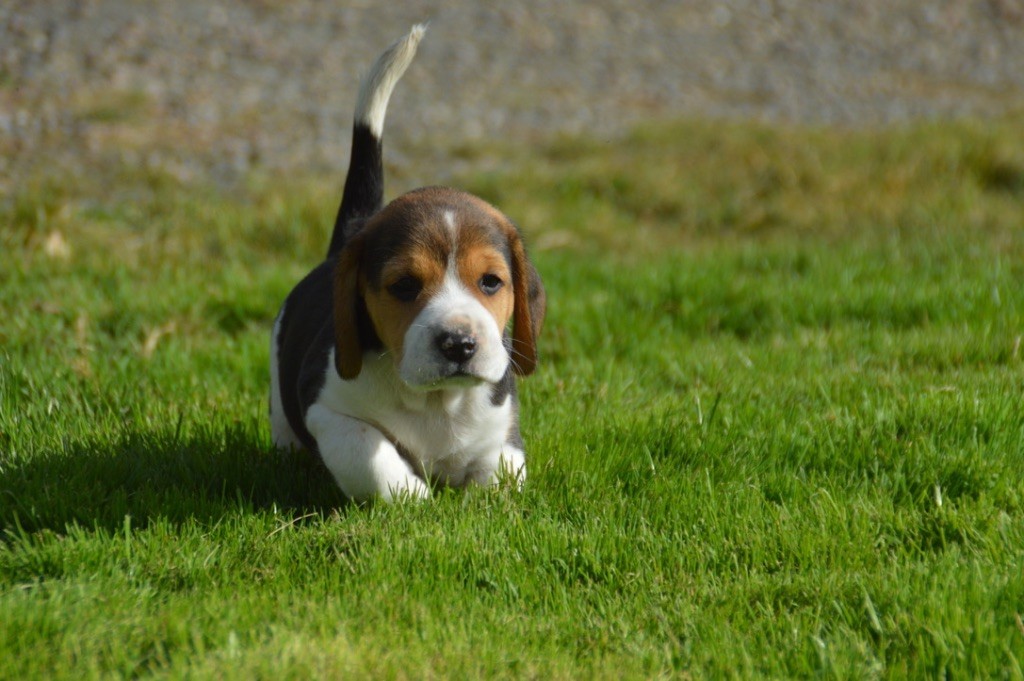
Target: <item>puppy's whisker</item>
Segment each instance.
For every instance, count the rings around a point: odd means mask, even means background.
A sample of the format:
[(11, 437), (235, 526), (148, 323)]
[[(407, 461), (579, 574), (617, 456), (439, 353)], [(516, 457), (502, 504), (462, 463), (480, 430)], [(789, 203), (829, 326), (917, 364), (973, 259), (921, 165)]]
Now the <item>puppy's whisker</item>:
[(510, 353), (509, 358), (509, 362), (512, 367), (516, 370), (521, 370), (521, 365), (519, 364), (513, 354), (522, 354), (520, 353)]
[(512, 349), (509, 353), (511, 360), (516, 356), (529, 360), (528, 355), (519, 351)]

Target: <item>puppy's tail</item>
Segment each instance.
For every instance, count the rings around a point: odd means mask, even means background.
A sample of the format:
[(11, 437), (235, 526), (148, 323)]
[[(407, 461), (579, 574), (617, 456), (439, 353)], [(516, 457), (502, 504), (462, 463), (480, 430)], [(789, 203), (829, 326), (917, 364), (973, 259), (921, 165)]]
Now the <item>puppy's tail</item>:
[(354, 118), (351, 159), (341, 202), (328, 251), (328, 256), (335, 254), (343, 247), (346, 239), (345, 227), (352, 219), (371, 215), (382, 207), (384, 178), (382, 156), (382, 142), (383, 126), (388, 102), (395, 86), (413, 59), (426, 29), (425, 23), (414, 26), (406, 36), (396, 42), (381, 55), (361, 82)]

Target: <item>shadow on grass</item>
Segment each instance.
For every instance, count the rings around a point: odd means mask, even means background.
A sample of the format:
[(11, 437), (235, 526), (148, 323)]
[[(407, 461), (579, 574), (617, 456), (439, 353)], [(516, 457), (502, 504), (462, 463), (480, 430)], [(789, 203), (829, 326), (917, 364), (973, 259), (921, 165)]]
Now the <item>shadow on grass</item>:
[(201, 429), (183, 436), (178, 429), (146, 432), (128, 431), (109, 439), (65, 443), (63, 450), (44, 452), (0, 469), (0, 535), (19, 528), (30, 533), (45, 529), (62, 532), (70, 525), (115, 530), (123, 526), (125, 516), (131, 516), (133, 526), (144, 527), (152, 519), (214, 523), (229, 514), (273, 507), (298, 517), (314, 512), (326, 512), (346, 502), (324, 468), (307, 453), (275, 450), (260, 437), (255, 428), (236, 424), (220, 430)]

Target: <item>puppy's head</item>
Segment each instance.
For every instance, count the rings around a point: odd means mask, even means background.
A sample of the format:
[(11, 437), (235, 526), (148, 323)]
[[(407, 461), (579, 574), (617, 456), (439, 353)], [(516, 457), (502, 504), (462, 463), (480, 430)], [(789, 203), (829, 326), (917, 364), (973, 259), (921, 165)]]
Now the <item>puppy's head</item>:
[[(510, 364), (518, 375), (532, 374), (537, 360), (536, 341), (545, 311), (544, 291), (538, 274), (526, 257), (517, 229), (503, 214), (479, 198), (451, 188), (425, 188), (401, 196), (371, 218), (347, 242), (336, 267), (334, 301), (337, 373), (349, 380), (359, 375), (368, 332), (358, 326), (367, 323), (392, 359), (403, 382), (410, 387), (426, 389), (500, 381)], [(508, 347), (502, 340), (510, 319), (513, 327)]]

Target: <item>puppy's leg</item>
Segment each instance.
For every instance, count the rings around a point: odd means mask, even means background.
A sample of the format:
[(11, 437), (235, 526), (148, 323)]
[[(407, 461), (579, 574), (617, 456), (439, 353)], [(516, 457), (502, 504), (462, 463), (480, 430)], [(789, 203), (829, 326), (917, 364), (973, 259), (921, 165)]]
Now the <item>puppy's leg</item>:
[(280, 327), (284, 312), (283, 306), (275, 321), (271, 337), (270, 360), (270, 387), (269, 412), (271, 428), (272, 440), (276, 447), (286, 449), (293, 447), (298, 449), (302, 449), (302, 444), (292, 428), (284, 412), (283, 401), (280, 388), (280, 380), (278, 363)]
[(346, 496), (355, 501), (360, 502), (378, 496), (386, 501), (391, 501), (403, 495), (421, 499), (429, 496), (429, 488), (400, 455), (392, 443), (378, 430), (366, 422), (333, 412), (321, 405), (309, 407), (306, 417), (307, 427), (317, 442), (321, 457)]
[(500, 450), (491, 455), (478, 460), (471, 470), (467, 472), (466, 480), (483, 485), (494, 485), (507, 478), (515, 480), (516, 489), (522, 489), (526, 479), (526, 467), (524, 451), (519, 447), (510, 443), (505, 443)]

